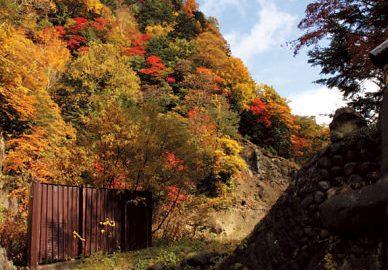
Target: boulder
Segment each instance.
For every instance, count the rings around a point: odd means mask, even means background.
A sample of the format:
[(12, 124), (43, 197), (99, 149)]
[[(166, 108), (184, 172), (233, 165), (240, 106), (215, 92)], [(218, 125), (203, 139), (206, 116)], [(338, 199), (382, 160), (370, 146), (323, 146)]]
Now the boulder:
[(347, 107), (336, 110), (333, 120), (329, 127), (330, 127), (330, 138), (332, 142), (337, 142), (342, 140), (357, 133), (361, 128), (366, 127), (367, 124), (365, 119), (358, 113), (354, 111), (354, 109)]
[(334, 155), (332, 158), (332, 162), (334, 165), (341, 166), (343, 165), (344, 161), (343, 157), (340, 155)]
[(321, 191), (317, 191), (314, 195), (314, 202), (318, 204), (322, 203), (325, 199), (326, 196), (324, 195), (326, 194)]
[(323, 169), (329, 169), (331, 166), (331, 161), (330, 159), (326, 157), (321, 157), (323, 158), (319, 159), (318, 164), (319, 167)]
[(338, 187), (343, 185), (345, 181), (344, 177), (338, 176), (340, 177), (337, 177), (333, 178), (332, 183), (330, 183), (334, 186)]
[(360, 175), (354, 174), (349, 177), (349, 182), (352, 184), (361, 184), (365, 181), (364, 180)]
[(306, 208), (313, 203), (314, 199), (314, 196), (311, 194), (307, 195), (302, 201), (301, 204), (303, 208)]
[(207, 269), (216, 264), (218, 259), (227, 255), (225, 254), (221, 254), (214, 252), (201, 252), (203, 253), (187, 255), (189, 257), (185, 259), (181, 265), (186, 270), (185, 266), (194, 267), (199, 267), (202, 269)]
[(353, 174), (356, 170), (357, 163), (353, 162), (351, 162), (347, 163), (344, 167), (344, 174), (347, 176), (349, 176)]
[(205, 252), (197, 254), (194, 253), (192, 254), (189, 254), (184, 263), (189, 266), (194, 267), (201, 266), (205, 265), (208, 261), (208, 254)]
[(319, 190), (326, 191), (330, 189), (330, 183), (326, 181), (321, 181), (318, 183), (318, 187), (321, 189)]
[(337, 177), (342, 175), (343, 172), (343, 168), (339, 166), (335, 166), (330, 169), (330, 173), (333, 177)]
[(383, 180), (381, 180), (375, 184), (367, 186), (359, 190), (344, 193), (336, 195), (328, 199), (320, 206), (321, 218), (324, 226), (328, 229), (337, 232), (349, 233), (350, 232), (358, 232), (362, 230), (381, 227), (383, 223), (385, 207), (388, 201), (388, 176), (385, 176)]
[(348, 150), (345, 155), (346, 160), (349, 162), (353, 162), (357, 160), (358, 159), (358, 155), (356, 151), (352, 150)]

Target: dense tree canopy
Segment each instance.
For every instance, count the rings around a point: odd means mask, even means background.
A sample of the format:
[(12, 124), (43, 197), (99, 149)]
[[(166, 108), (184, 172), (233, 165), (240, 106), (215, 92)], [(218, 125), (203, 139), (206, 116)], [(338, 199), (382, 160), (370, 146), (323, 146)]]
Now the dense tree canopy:
[[(173, 0), (116, 1), (112, 0), (61, 0), (19, 1), (5, 0), (0, 2), (0, 128), (6, 140), (6, 159), (1, 177), (11, 195), (18, 199), (20, 212), (8, 216), (19, 223), (24, 221), (28, 199), (28, 183), (31, 177), (42, 182), (69, 184), (86, 184), (98, 187), (126, 188), (139, 190), (148, 189), (153, 191), (157, 200), (157, 212), (170, 203), (172, 190), (177, 194), (205, 194), (215, 196), (226, 193), (233, 189), (235, 180), (248, 168), (241, 156), (243, 136), (283, 157), (294, 157), (300, 160), (321, 146), (325, 138), (320, 127), (311, 118), (298, 118), (292, 115), (286, 100), (279, 96), (273, 87), (256, 84), (241, 60), (231, 56), (227, 43), (220, 33), (214, 19), (205, 17), (194, 0), (181, 1)], [(8, 249), (16, 258), (21, 251), (16, 243)], [(0, 244), (9, 245), (1, 239), (7, 239), (1, 235)], [(19, 237), (21, 230), (10, 232)]]
[(193, 187), (198, 183), (215, 181), (207, 186), (229, 185), (244, 167), (244, 162), (238, 158), (240, 132), (259, 145), (271, 148), (279, 154), (288, 157), (310, 151), (312, 142), (318, 134), (319, 126), (296, 120), (287, 104), (272, 87), (256, 84), (241, 60), (231, 56), (228, 45), (218, 30), (215, 20), (206, 18), (199, 10), (196, 1), (153, 0), (120, 2), (112, 1), (53, 1), (27, 2), (16, 7), (12, 0), (1, 2), (0, 11), (1, 27), (0, 38), (1, 72), (0, 113), (1, 127), (7, 139), (7, 157), (5, 171), (20, 180), (26, 172), (43, 181), (73, 182), (109, 186), (121, 181), (128, 187), (140, 186), (140, 179), (147, 178), (147, 187), (160, 187), (159, 181), (164, 181), (163, 164), (152, 158), (171, 154), (182, 160), (185, 181)]

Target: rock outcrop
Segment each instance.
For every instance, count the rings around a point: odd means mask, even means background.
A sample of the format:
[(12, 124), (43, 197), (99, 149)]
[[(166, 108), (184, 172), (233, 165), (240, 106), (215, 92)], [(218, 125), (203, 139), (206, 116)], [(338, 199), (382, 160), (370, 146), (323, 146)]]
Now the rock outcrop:
[(242, 240), (249, 234), (260, 220), (264, 218), (273, 205), (290, 184), (292, 175), (299, 168), (296, 164), (286, 159), (275, 156), (263, 149), (247, 141), (240, 142), (244, 147), (241, 155), (248, 164), (248, 168), (244, 175), (235, 180), (236, 187), (233, 192), (234, 202), (229, 208), (214, 210), (213, 208), (209, 213), (208, 226), (213, 236), (221, 240)]
[(344, 269), (362, 269), (367, 270), (382, 269), (381, 261), (383, 230), (384, 206), (384, 199), (376, 194), (375, 200), (369, 204), (363, 200), (362, 196), (356, 194), (367, 188), (370, 193), (370, 186), (378, 181), (380, 177), (380, 136), (376, 133), (359, 127), (365, 127), (362, 120), (353, 116), (348, 118), (348, 110), (341, 109), (337, 114), (331, 127), (338, 131), (333, 132), (332, 144), (321, 152), (315, 155), (295, 176), (292, 183), (272, 208), (266, 216), (230, 257), (226, 259), (219, 269), (263, 269), (267, 270), (290, 269)]
[(342, 140), (357, 133), (362, 128), (366, 127), (367, 123), (360, 114), (354, 111), (354, 109), (347, 107), (343, 107), (345, 108), (338, 109), (333, 117), (333, 121), (330, 125), (330, 138), (332, 142), (334, 142)]
[(212, 239), (217, 241), (238, 242), (245, 238), (254, 228), (259, 221), (266, 216), (268, 212), (278, 199), (288, 187), (292, 180), (292, 177), (299, 168), (297, 164), (284, 158), (276, 156), (246, 140), (242, 139), (239, 144), (244, 147), (240, 153), (241, 157), (246, 161), (247, 167), (233, 182), (234, 188), (224, 196), (215, 197), (193, 196), (192, 200), (170, 215), (170, 222), (166, 222), (159, 232), (164, 237), (168, 236), (171, 231), (177, 231), (175, 226), (179, 226), (178, 237), (187, 237), (203, 239)]

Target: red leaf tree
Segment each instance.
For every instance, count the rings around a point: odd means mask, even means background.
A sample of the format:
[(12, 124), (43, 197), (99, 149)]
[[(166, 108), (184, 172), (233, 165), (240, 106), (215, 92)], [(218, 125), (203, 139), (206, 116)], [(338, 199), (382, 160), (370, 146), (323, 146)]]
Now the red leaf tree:
[(252, 103), (249, 109), (252, 114), (258, 116), (258, 118), (257, 122), (260, 123), (264, 124), (268, 129), (272, 124), (270, 120), (271, 115), (269, 111), (265, 102), (264, 102), (259, 98), (255, 98), (252, 102)]
[(140, 73), (156, 77), (160, 76), (163, 72), (165, 68), (165, 66), (163, 62), (159, 57), (152, 55), (147, 58), (146, 63), (148, 67), (146, 68), (144, 68), (139, 71)]

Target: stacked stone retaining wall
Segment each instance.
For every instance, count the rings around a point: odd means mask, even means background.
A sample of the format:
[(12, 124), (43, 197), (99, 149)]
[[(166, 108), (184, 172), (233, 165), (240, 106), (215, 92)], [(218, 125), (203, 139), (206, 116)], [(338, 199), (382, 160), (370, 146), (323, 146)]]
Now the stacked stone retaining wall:
[[(326, 200), (336, 195), (354, 191), (375, 183), (380, 177), (380, 139), (377, 132), (366, 131), (334, 143), (318, 154), (295, 175), (293, 182), (287, 190), (280, 198), (268, 214), (230, 257), (224, 261), (220, 269), (260, 269), (264, 270), (299, 269), (349, 269), (353, 270), (360, 269), (367, 270), (381, 269), (381, 263), (383, 219), (373, 222), (373, 226), (367, 226), (359, 230), (344, 230), (340, 232), (332, 232), (322, 224), (320, 207)], [(371, 217), (380, 217), (371, 213)], [(360, 222), (369, 223), (368, 219)]]

